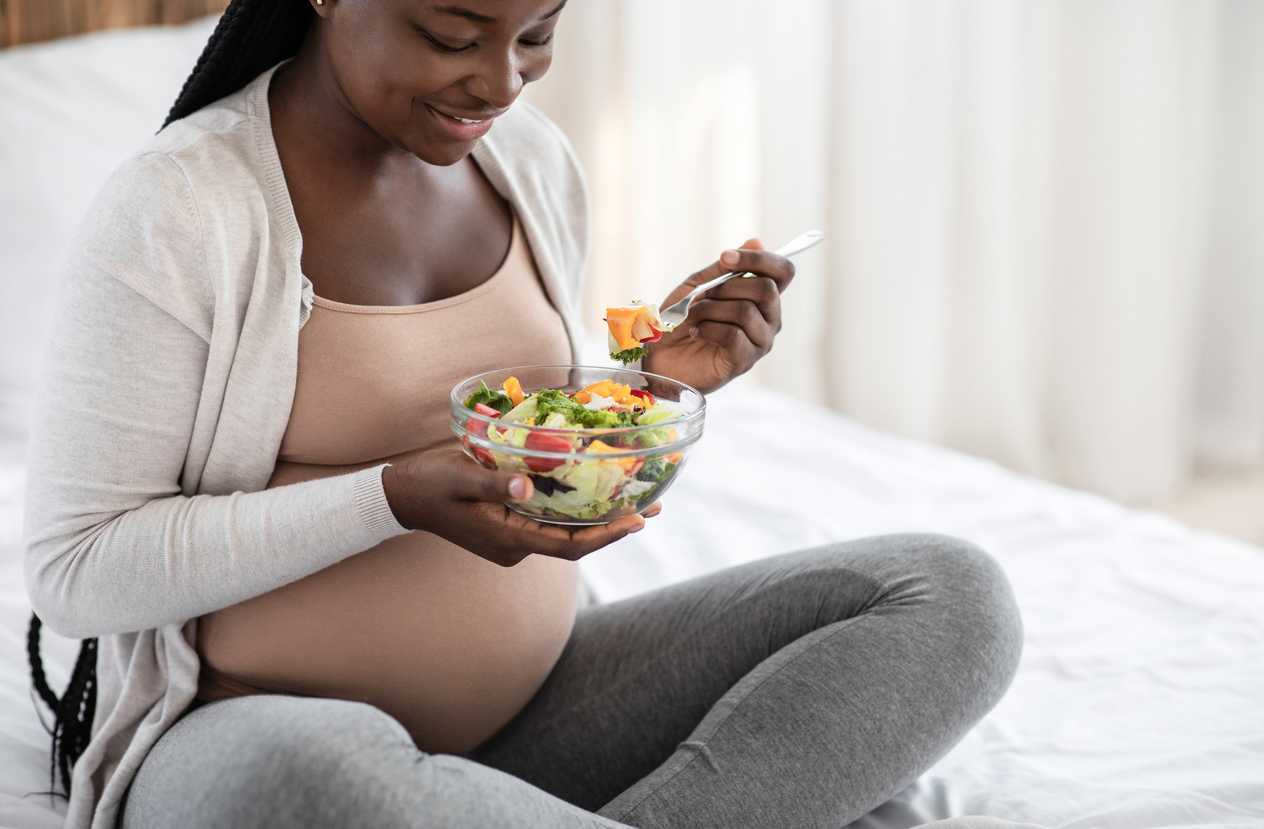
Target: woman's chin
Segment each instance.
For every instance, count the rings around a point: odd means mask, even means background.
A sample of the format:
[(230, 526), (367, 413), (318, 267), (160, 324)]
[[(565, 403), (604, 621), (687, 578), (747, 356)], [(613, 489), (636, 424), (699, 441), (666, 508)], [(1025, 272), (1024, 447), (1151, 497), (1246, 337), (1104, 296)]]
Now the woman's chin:
[(424, 162), (437, 166), (451, 166), (461, 161), (471, 154), (477, 141), (462, 142), (416, 141), (404, 143), (405, 149)]

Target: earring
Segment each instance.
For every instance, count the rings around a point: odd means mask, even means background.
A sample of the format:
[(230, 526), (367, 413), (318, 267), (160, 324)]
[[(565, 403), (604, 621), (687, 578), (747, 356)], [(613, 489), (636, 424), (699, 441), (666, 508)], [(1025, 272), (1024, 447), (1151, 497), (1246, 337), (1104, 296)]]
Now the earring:
[(316, 5), (320, 6), (324, 5), (324, 0), (316, 0)]

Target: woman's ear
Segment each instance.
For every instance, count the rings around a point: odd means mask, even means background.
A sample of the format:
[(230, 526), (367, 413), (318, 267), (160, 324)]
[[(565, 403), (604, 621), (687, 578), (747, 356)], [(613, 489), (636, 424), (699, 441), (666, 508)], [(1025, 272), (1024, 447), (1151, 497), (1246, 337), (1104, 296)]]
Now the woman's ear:
[(336, 0), (308, 0), (317, 15), (323, 18), (326, 18), (331, 6)]

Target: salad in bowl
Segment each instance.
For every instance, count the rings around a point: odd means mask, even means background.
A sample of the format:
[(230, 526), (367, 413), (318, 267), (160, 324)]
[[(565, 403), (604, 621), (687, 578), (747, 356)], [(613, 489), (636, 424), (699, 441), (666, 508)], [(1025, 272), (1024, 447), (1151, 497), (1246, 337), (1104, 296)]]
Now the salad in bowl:
[(535, 490), (528, 501), (506, 501), (507, 507), (542, 522), (569, 525), (601, 524), (649, 508), (679, 475), (690, 449), (702, 435), (705, 412), (705, 397), (692, 387), (666, 377), (633, 370), (580, 366), (536, 366), (501, 369), (476, 375), (457, 384), (451, 392), (451, 426), (468, 456), (487, 468), (522, 472), (531, 478)]

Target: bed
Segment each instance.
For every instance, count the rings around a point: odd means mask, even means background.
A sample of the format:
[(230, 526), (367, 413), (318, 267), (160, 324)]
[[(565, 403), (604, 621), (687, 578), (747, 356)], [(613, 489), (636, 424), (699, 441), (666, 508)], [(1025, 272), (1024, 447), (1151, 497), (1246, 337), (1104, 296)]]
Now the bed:
[[(582, 566), (600, 598), (612, 599), (782, 550), (879, 533), (923, 530), (957, 534), (992, 550), (1009, 572), (1025, 617), (1026, 643), (1020, 671), (1007, 697), (968, 737), (908, 789), (853, 825), (867, 829), (898, 829), (953, 815), (984, 814), (1051, 827), (1264, 827), (1264, 551), (1095, 497), (1015, 475), (987, 462), (874, 432), (838, 415), (738, 381), (712, 400), (706, 435), (651, 528), (585, 560)], [(26, 425), (56, 281), (56, 264), (81, 211), (112, 166), (156, 128), (211, 27), (209, 18), (183, 25), (102, 33), (0, 52), (0, 377), (0, 827), (60, 827), (64, 803), (28, 793), (48, 789), (48, 743), (30, 694), (25, 648), (27, 616), (19, 547)], [(62, 689), (78, 644), (45, 632), (44, 654), (52, 686)]]

